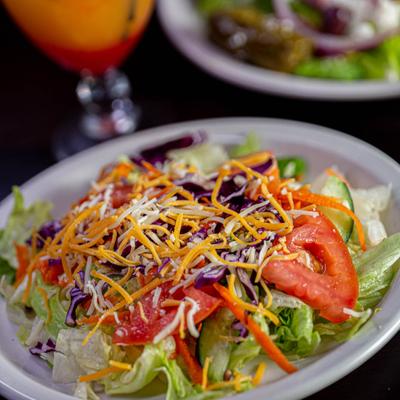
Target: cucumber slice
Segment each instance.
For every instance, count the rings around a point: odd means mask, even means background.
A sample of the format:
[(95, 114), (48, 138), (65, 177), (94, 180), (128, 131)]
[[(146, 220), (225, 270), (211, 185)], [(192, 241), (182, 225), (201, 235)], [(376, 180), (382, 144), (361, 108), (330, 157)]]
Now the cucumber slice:
[(232, 324), (234, 320), (233, 314), (227, 308), (222, 308), (213, 316), (207, 319), (203, 324), (198, 345), (198, 355), (200, 363), (203, 367), (207, 357), (212, 358), (208, 371), (208, 377), (210, 381), (217, 382), (222, 381), (229, 362), (231, 352), (233, 347), (233, 343), (227, 341), (223, 336), (231, 336), (235, 333), (232, 328)]
[[(350, 191), (347, 185), (336, 176), (329, 176), (326, 180), (321, 190), (321, 194), (339, 199), (341, 203), (352, 211), (354, 211), (354, 206)], [(327, 207), (318, 207), (320, 211), (324, 213), (334, 224), (345, 242), (347, 242), (352, 234), (354, 222), (352, 218), (343, 212)]]

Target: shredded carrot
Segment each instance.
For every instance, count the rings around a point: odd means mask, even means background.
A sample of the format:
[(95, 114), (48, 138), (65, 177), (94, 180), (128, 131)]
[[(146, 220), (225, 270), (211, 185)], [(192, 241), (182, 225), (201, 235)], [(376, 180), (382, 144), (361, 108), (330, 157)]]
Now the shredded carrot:
[(149, 198), (150, 200), (154, 198), (159, 198), (164, 195), (168, 193), (170, 190), (170, 188), (168, 187), (164, 187), (166, 188), (161, 189), (156, 193), (149, 196)]
[(226, 305), (235, 316), (252, 334), (256, 340), (261, 346), (269, 357), (279, 366), (288, 373), (297, 372), (297, 368), (287, 360), (285, 356), (266, 333), (263, 332), (251, 316), (246, 315), (245, 311), (238, 306), (236, 302), (232, 300), (231, 295), (228, 289), (217, 283), (213, 285), (213, 286), (225, 301)]
[(187, 367), (187, 371), (193, 383), (201, 385), (202, 381), (202, 375), (203, 371), (200, 365), (196, 359), (191, 353), (186, 342), (179, 337), (179, 335), (175, 335), (174, 337), (176, 344), (177, 349), (177, 353), (181, 355)]
[(106, 376), (112, 373), (114, 373), (120, 371), (120, 369), (116, 367), (112, 366), (103, 369), (91, 374), (85, 375), (79, 377), (79, 382), (87, 382), (101, 379)]
[(16, 274), (16, 286), (18, 286), (25, 276), (26, 275), (29, 264), (29, 253), (28, 249), (26, 245), (19, 244), (15, 244), (15, 247), (18, 264), (18, 268)]
[(156, 177), (162, 176), (163, 174), (162, 172), (155, 167), (150, 163), (144, 160), (141, 161), (142, 166), (150, 172)]
[(292, 194), (294, 199), (309, 203), (336, 209), (343, 212), (352, 218), (354, 222), (356, 227), (359, 240), (361, 247), (365, 252), (366, 248), (366, 245), (364, 232), (360, 221), (353, 211), (352, 211), (342, 204), (337, 201), (333, 198), (326, 196), (300, 190), (301, 191), (293, 191)]
[(133, 166), (125, 162), (122, 162), (117, 165), (114, 170), (114, 174), (118, 177), (127, 177), (132, 170), (133, 168)]

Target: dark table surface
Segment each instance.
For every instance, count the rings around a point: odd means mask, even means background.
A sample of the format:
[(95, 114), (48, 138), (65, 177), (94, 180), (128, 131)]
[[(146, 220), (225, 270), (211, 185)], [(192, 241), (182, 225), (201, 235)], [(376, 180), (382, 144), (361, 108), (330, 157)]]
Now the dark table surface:
[[(314, 123), (341, 130), (358, 137), (378, 147), (398, 161), (400, 157), (398, 142), (400, 126), (400, 100), (373, 102), (354, 102), (348, 103), (292, 100), (250, 92), (218, 81), (199, 70), (177, 52), (162, 32), (156, 17), (153, 17), (149, 28), (139, 46), (125, 63), (123, 69), (131, 79), (135, 101), (142, 107), (143, 113), (140, 129), (169, 123), (202, 118), (236, 116), (254, 116), (292, 119)], [(74, 91), (78, 76), (63, 70), (48, 60), (27, 41), (0, 7), (0, 34), (2, 38), (0, 62), (0, 199), (6, 196), (12, 184), (21, 184), (54, 163), (50, 148), (52, 133), (63, 119), (77, 108)], [(400, 333), (377, 354), (351, 374), (314, 395), (310, 399), (341, 399), (345, 398), (370, 399), (400, 399)]]

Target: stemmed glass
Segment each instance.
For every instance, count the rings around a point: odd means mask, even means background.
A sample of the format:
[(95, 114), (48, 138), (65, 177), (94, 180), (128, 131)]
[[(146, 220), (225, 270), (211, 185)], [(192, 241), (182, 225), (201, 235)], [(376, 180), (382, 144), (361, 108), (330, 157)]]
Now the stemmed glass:
[(130, 98), (130, 84), (126, 75), (116, 69), (138, 42), (149, 20), (154, 4), (154, 0), (2, 0), (11, 15), (25, 33), (46, 55), (64, 68), (78, 72), (81, 76), (76, 91), (78, 99), (83, 106), (82, 113), (72, 118), (57, 131), (53, 140), (53, 148), (56, 158), (60, 159), (90, 146), (99, 141), (130, 133), (136, 129), (140, 112)]

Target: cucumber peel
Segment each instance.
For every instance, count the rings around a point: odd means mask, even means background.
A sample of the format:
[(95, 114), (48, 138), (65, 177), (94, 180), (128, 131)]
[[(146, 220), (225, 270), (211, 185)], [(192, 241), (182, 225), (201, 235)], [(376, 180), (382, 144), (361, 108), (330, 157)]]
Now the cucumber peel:
[[(346, 183), (335, 176), (329, 176), (326, 181), (321, 190), (321, 194), (335, 198), (352, 211), (354, 211), (354, 206), (350, 191)], [(319, 206), (318, 209), (333, 222), (335, 226), (345, 242), (347, 243), (351, 236), (354, 226), (354, 222), (351, 217), (341, 211), (327, 207)]]

